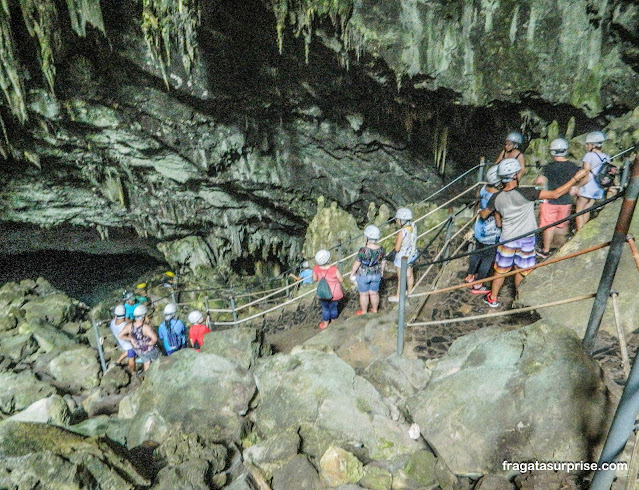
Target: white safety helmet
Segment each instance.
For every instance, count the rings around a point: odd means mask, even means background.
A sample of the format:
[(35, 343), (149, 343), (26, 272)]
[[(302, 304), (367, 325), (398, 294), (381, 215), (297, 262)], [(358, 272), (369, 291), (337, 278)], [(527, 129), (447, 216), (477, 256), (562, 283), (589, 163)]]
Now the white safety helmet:
[(146, 316), (146, 315), (148, 311), (146, 306), (144, 305), (139, 305), (134, 309), (133, 314), (135, 318), (137, 318)]
[(330, 258), (330, 253), (328, 250), (322, 249), (315, 254), (315, 261), (319, 266), (325, 265), (329, 262)]
[(523, 135), (519, 132), (515, 131), (508, 134), (505, 140), (508, 141), (512, 142), (516, 147), (518, 147), (523, 144), (524, 138), (523, 140)]
[(493, 186), (498, 184), (502, 181), (498, 175), (498, 166), (496, 165), (489, 168), (486, 173), (486, 181), (489, 185)]
[(306, 260), (302, 262), (302, 267), (304, 268), (308, 268), (310, 265), (308, 260)]
[(121, 318), (125, 317), (126, 313), (125, 308), (123, 304), (120, 304), (116, 306), (114, 310), (114, 315), (119, 318)]
[(204, 318), (203, 314), (199, 311), (198, 310), (194, 310), (188, 314), (188, 321), (192, 324), (196, 324), (202, 321)]
[(513, 158), (508, 158), (501, 161), (498, 166), (498, 175), (502, 182), (505, 183), (512, 181), (521, 169), (521, 164), (517, 159)]
[(606, 138), (604, 133), (600, 131), (595, 131), (587, 134), (585, 141), (588, 144), (593, 144), (597, 146), (601, 146), (606, 139)]
[(557, 138), (550, 143), (550, 151), (551, 155), (556, 156), (562, 156), (567, 154), (569, 146), (568, 142), (562, 138)]
[(175, 315), (177, 311), (177, 307), (174, 303), (170, 303), (165, 306), (164, 311), (164, 315), (165, 319), (172, 319)]
[(408, 221), (412, 219), (413, 217), (412, 211), (408, 208), (399, 208), (396, 213), (395, 218), (397, 219), (404, 220)]
[(135, 297), (133, 293), (134, 292), (126, 291), (123, 294), (123, 300), (126, 301), (130, 300), (135, 298)]
[(377, 240), (380, 238), (381, 234), (380, 230), (377, 226), (373, 225), (369, 225), (365, 227), (364, 232), (364, 236), (369, 239), (372, 240)]

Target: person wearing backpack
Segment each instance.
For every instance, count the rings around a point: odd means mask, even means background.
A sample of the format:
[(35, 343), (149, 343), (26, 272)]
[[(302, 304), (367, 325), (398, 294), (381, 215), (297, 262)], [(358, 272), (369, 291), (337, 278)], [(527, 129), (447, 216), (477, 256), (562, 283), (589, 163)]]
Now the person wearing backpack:
[(164, 309), (164, 315), (165, 321), (160, 324), (158, 331), (158, 338), (163, 341), (166, 354), (170, 355), (176, 351), (186, 347), (186, 329), (184, 323), (175, 317), (177, 310), (177, 306), (173, 303), (169, 303)]
[[(585, 144), (586, 153), (583, 158), (583, 169), (589, 172), (587, 176), (578, 183), (582, 186), (578, 192), (578, 196), (575, 208), (576, 212), (582, 211), (592, 206), (597, 199), (602, 199), (605, 194), (605, 190), (599, 183), (597, 177), (606, 163), (610, 162), (610, 156), (602, 151), (602, 146), (605, 139), (604, 133), (600, 131), (595, 131), (587, 134)], [(575, 218), (576, 226), (577, 232), (590, 220), (590, 213), (585, 213)]]
[(397, 294), (388, 298), (389, 302), (398, 302), (400, 293), (401, 259), (406, 256), (408, 262), (407, 273), (407, 294), (411, 293), (414, 283), (413, 268), (412, 264), (418, 258), (417, 241), (417, 229), (414, 223), (412, 223), (413, 215), (411, 210), (407, 208), (400, 208), (396, 211), (395, 222), (400, 228), (396, 236), (396, 240), (394, 248), (394, 264), (396, 268), (397, 278)]
[(318, 282), (317, 293), (322, 309), (322, 321), (319, 325), (320, 330), (324, 330), (330, 323), (338, 317), (338, 301), (343, 298), (343, 294), (341, 286), (343, 279), (342, 275), (336, 266), (332, 266), (328, 264), (330, 260), (330, 251), (322, 249), (316, 253), (315, 258), (316, 264), (313, 268), (313, 281)]
[(360, 248), (350, 273), (350, 277), (353, 282), (357, 282), (360, 304), (360, 309), (355, 313), (359, 316), (368, 312), (369, 302), (371, 307), (371, 313), (377, 313), (379, 304), (379, 291), (381, 283), (382, 275), (385, 265), (385, 249), (376, 243), (380, 239), (381, 233), (378, 227), (374, 225), (368, 225), (364, 230), (364, 235), (366, 239), (366, 243), (364, 247)]

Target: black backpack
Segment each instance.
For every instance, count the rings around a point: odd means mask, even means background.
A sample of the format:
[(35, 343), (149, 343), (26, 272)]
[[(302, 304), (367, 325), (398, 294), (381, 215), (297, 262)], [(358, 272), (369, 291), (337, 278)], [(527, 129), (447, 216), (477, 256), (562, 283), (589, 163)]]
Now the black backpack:
[(606, 189), (614, 184), (614, 180), (618, 173), (618, 168), (606, 159), (602, 159), (597, 153), (595, 153), (601, 161), (601, 169), (596, 175), (591, 171), (598, 185), (603, 188)]

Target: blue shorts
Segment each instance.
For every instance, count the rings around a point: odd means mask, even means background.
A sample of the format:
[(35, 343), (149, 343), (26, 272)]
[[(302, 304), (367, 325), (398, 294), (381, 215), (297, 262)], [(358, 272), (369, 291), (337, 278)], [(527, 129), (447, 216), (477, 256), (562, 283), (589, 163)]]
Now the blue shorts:
[(359, 293), (374, 292), (378, 292), (380, 287), (381, 281), (381, 274), (373, 274), (369, 275), (357, 275), (356, 278)]
[(135, 358), (136, 356), (135, 350), (134, 349), (130, 349), (128, 350), (127, 351), (127, 358)]

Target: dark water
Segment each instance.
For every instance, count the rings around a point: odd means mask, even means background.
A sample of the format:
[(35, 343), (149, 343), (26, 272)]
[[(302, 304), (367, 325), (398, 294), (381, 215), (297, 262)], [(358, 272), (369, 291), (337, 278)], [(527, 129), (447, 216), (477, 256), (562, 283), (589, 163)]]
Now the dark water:
[(74, 298), (93, 306), (103, 299), (114, 289), (123, 289), (130, 288), (157, 268), (166, 265), (152, 257), (142, 254), (101, 255), (50, 250), (11, 255), (0, 255), (0, 283), (43, 277), (54, 286)]

